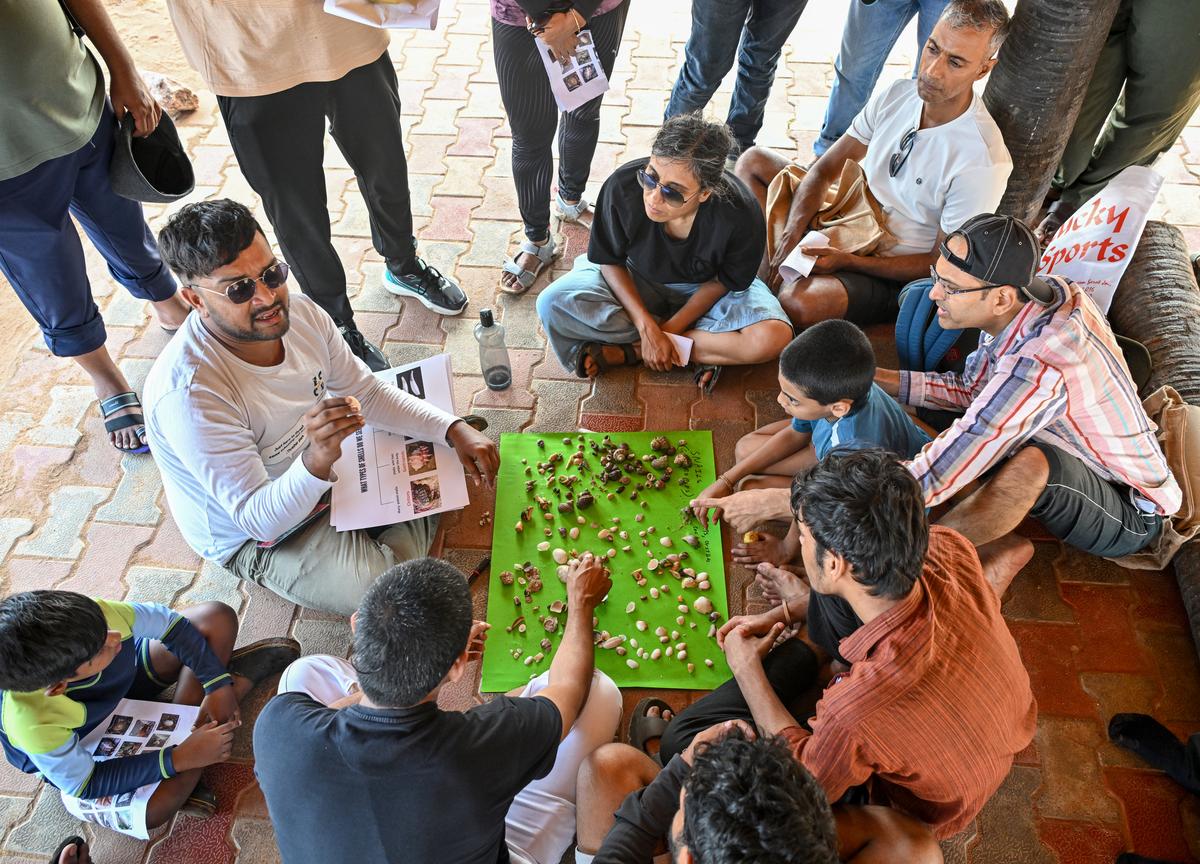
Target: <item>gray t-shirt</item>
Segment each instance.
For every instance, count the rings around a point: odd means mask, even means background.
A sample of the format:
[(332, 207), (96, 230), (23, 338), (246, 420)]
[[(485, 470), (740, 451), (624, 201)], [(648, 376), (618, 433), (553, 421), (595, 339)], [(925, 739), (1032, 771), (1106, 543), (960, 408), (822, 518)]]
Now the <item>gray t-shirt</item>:
[(58, 0), (0, 0), (0, 177), (0, 181), (17, 177), (52, 159), (74, 152), (90, 140), (97, 127), (104, 102), (104, 80), (97, 61), (72, 31)]
[(285, 355), (280, 365), (259, 367), (238, 359), (203, 327), (198, 313), (193, 313), (157, 359), (145, 383), (143, 398), (147, 437), (162, 476), (168, 504), (185, 540), (199, 555), (219, 563), (227, 562), (247, 540), (273, 541), (306, 517), (333, 483), (313, 477), (300, 458), (308, 443), (302, 416), (318, 401), (333, 396), (354, 396), (360, 401), (365, 421), (378, 428), (440, 443), (456, 417), (379, 380), (350, 352), (331, 317), (299, 292), (290, 294), (290, 329), (283, 339)]

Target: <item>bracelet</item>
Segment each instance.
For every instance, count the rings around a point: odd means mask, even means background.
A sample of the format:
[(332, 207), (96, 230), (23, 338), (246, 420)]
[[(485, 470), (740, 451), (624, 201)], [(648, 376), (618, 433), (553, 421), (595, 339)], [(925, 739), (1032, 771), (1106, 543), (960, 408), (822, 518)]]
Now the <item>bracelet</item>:
[(788, 607), (788, 602), (786, 598), (781, 598), (781, 602), (785, 626), (789, 627), (792, 625), (792, 621), (789, 608)]
[(732, 492), (736, 485), (728, 478), (727, 473), (723, 473), (719, 475), (718, 479), (726, 484), (726, 485)]

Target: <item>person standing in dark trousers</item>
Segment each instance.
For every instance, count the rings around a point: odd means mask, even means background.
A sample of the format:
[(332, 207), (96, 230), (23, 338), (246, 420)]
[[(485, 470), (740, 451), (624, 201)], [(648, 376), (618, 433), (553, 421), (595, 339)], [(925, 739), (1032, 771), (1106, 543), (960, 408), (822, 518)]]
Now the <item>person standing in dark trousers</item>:
[(178, 296), (176, 283), (161, 260), (139, 203), (116, 195), (108, 178), (116, 122), (128, 113), (134, 119), (136, 136), (146, 136), (156, 128), (161, 114), (99, 0), (68, 0), (67, 5), (105, 62), (111, 79), (109, 100), (105, 95), (104, 77), (94, 56), (76, 34), (58, 0), (0, 0), (0, 199), (0, 269), (40, 327), (51, 354), (74, 359), (91, 379), (112, 445), (123, 452), (147, 452), (140, 401), (108, 353), (104, 323), (93, 297), (74, 216), (106, 261), (112, 277), (138, 299), (151, 301), (159, 324), (172, 333), (186, 318), (190, 307)]
[(579, 50), (594, 53), (607, 77), (612, 76), (630, 0), (491, 0), (493, 50), (502, 101), (512, 130), (512, 170), (526, 240), (503, 267), (501, 287), (506, 293), (523, 294), (559, 253), (550, 231), (550, 188), (554, 165), (552, 143), (558, 129), (559, 161), (556, 207), (562, 220), (578, 221), (589, 205), (583, 197), (598, 140), (602, 95), (568, 112), (559, 112), (540, 51), (551, 50), (556, 57), (569, 58)]
[(440, 315), (457, 315), (469, 302), (459, 286), (418, 257), (413, 227), (396, 76), (388, 54), (388, 32), (336, 17), (311, 0), (285, 0), (267, 5), (247, 0), (216, 3), (169, 0), (168, 8), (188, 60), (215, 93), (239, 167), (262, 200), (284, 256), (301, 289), (333, 318), (354, 354), (376, 372), (391, 364), (357, 329), (347, 292), (345, 270), (331, 241), (323, 163), (325, 125), (353, 170), (368, 210), (373, 244), (385, 260), (384, 287), (393, 294), (414, 298)]
[(685, 48), (685, 58), (665, 112), (664, 120), (680, 114), (700, 111), (705, 107), (737, 59), (738, 71), (731, 104), (726, 122), (734, 134), (740, 153), (752, 147), (763, 122), (766, 105), (784, 43), (788, 39), (806, 5), (807, 0), (692, 0), (692, 30)]

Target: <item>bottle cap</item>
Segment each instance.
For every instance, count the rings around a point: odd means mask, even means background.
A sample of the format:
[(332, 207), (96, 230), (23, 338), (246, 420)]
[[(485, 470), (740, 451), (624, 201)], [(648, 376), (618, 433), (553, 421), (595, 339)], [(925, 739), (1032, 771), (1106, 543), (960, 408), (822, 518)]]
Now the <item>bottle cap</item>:
[(489, 308), (483, 308), (479, 314), (480, 322), (484, 328), (489, 328), (495, 325), (494, 318), (492, 310)]

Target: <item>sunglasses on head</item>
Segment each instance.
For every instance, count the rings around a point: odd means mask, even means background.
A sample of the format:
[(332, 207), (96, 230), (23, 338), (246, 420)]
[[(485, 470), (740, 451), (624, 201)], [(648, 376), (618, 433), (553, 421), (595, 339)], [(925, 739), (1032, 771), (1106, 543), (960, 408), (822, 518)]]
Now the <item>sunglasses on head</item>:
[(896, 177), (906, 161), (912, 150), (915, 140), (917, 132), (915, 127), (907, 132), (901, 140), (899, 147), (899, 151), (891, 155), (889, 163), (889, 173), (891, 177)]
[(658, 189), (664, 201), (672, 207), (680, 206), (695, 198), (699, 191), (688, 197), (684, 197), (682, 193), (674, 188), (661, 182), (658, 178), (652, 176), (640, 168), (637, 172), (637, 178), (639, 182), (646, 191), (651, 192)]
[(268, 289), (275, 290), (281, 288), (286, 282), (289, 272), (288, 266), (285, 262), (279, 261), (264, 269), (258, 277), (244, 277), (226, 285), (223, 291), (207, 288), (192, 283), (188, 286), (224, 296), (234, 304), (243, 304), (250, 301), (256, 290), (257, 284), (260, 280)]

